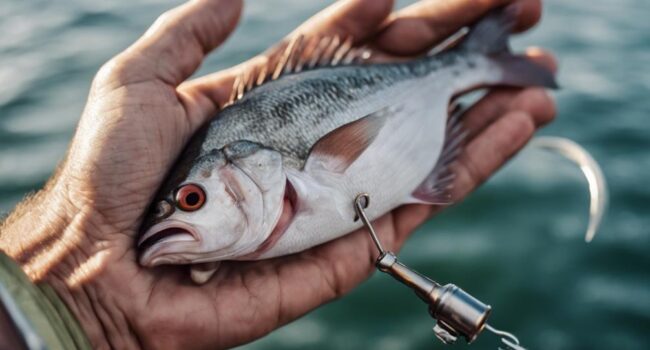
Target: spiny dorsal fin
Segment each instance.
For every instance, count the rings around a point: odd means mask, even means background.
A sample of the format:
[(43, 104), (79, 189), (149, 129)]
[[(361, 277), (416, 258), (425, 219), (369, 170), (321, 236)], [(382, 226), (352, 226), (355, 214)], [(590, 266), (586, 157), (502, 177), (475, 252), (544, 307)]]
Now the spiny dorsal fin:
[(367, 47), (354, 47), (352, 37), (347, 37), (344, 41), (338, 36), (319, 36), (307, 38), (303, 35), (297, 35), (293, 39), (270, 50), (265, 54), (266, 58), (262, 63), (243, 70), (235, 79), (229, 101), (225, 105), (229, 105), (241, 99), (246, 93), (270, 80), (275, 80), (284, 75), (322, 67), (357, 64), (363, 63), (369, 59), (372, 53)]
[(427, 56), (433, 56), (438, 54), (449, 50), (457, 46), (466, 36), (470, 31), (469, 27), (464, 27), (452, 34), (434, 47), (427, 53)]

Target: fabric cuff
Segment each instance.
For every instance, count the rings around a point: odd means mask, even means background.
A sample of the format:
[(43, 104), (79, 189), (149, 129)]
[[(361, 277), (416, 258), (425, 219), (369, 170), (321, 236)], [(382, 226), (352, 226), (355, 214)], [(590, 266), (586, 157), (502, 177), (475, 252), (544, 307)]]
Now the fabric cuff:
[(80, 325), (64, 303), (50, 286), (44, 283), (33, 284), (18, 265), (4, 253), (0, 251), (0, 300), (20, 333), (28, 349), (46, 349), (79, 350), (91, 349), (90, 344)]

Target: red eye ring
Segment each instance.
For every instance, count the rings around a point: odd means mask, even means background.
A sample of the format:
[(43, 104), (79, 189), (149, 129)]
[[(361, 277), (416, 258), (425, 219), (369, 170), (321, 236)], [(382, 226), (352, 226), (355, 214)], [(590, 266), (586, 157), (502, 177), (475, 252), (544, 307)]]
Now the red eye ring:
[(190, 212), (195, 211), (201, 208), (205, 202), (205, 193), (203, 189), (199, 186), (194, 184), (187, 184), (178, 188), (175, 195), (175, 201), (178, 208), (184, 211)]

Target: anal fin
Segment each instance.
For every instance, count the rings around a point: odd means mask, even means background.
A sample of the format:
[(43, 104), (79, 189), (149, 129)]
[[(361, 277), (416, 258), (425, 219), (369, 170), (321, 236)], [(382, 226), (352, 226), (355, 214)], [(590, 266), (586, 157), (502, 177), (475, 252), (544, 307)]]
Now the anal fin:
[(444, 205), (452, 203), (451, 191), (455, 177), (451, 167), (461, 153), (467, 133), (461, 122), (461, 117), (465, 110), (456, 103), (450, 104), (450, 115), (448, 119), (445, 137), (445, 142), (439, 158), (433, 170), (411, 195), (409, 202), (417, 202), (422, 203)]

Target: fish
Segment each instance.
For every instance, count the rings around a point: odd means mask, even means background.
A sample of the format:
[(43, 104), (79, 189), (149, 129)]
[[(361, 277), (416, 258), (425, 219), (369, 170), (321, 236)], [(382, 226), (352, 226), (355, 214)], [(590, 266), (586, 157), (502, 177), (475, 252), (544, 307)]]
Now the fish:
[(192, 137), (156, 196), (142, 226), (142, 234), (137, 243), (140, 264), (149, 267), (167, 264), (188, 264), (193, 282), (205, 283), (218, 268), (219, 262), (229, 260), (259, 260), (296, 253), (337, 238), (363, 226), (356, 218), (352, 200), (360, 193), (370, 193), (374, 201), (365, 214), (373, 220), (399, 206), (410, 203), (444, 205), (452, 203), (450, 192), (454, 177), (452, 165), (460, 154), (467, 134), (458, 111), (450, 111), (450, 102), (459, 95), (482, 87), (503, 86), (557, 88), (554, 73), (523, 56), (512, 53), (507, 42), (515, 23), (515, 13), (506, 7), (491, 12), (471, 26), (465, 35), (447, 48), (426, 56), (405, 61), (381, 63), (368, 63), (369, 50), (352, 47), (351, 40), (325, 37), (315, 40), (295, 39), (267, 66), (243, 73), (234, 84), (232, 100)]

